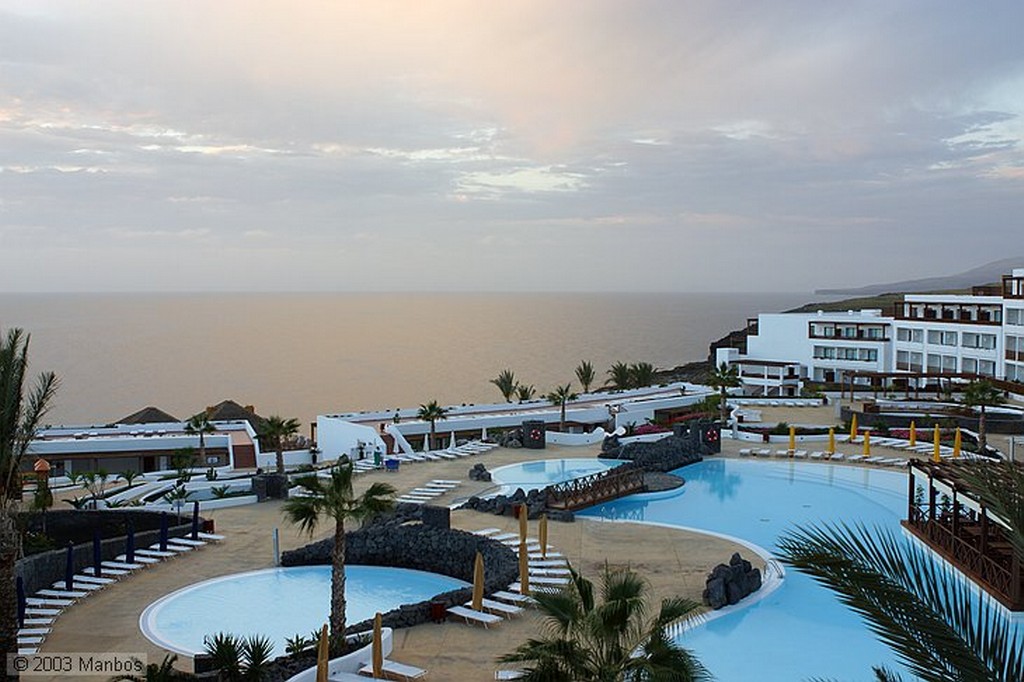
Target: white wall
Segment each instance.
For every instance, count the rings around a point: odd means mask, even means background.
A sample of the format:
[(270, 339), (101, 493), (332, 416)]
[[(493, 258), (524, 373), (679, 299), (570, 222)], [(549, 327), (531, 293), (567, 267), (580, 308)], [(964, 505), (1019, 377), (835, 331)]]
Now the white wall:
[(325, 416), (317, 416), (317, 444), (322, 453), (318, 457), (318, 461), (334, 461), (344, 454), (352, 456), (353, 449), (357, 448), (360, 442), (366, 444), (365, 453), (370, 457), (376, 448), (380, 448), (381, 452), (386, 452), (386, 445), (374, 428), (353, 423), (340, 418)]

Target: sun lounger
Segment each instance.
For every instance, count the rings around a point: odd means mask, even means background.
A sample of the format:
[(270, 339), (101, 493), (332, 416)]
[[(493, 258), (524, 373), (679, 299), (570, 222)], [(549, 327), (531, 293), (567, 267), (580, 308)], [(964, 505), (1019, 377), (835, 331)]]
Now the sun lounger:
[(418, 498), (406, 497), (401, 497), (395, 498), (396, 501), (411, 504), (415, 504), (420, 505), (425, 504), (428, 500), (422, 498)]
[(509, 670), (496, 670), (494, 679), (500, 681), (514, 680), (522, 678), (524, 675), (523, 671), (517, 670)]
[(504, 542), (513, 538), (518, 539), (518, 533), (506, 533), (500, 533), (496, 535), (492, 535), (489, 539), (498, 541), (499, 542)]
[[(537, 592), (556, 593), (561, 590), (561, 586), (539, 584), (535, 584), (531, 581), (530, 586), (530, 591), (535, 593)], [(522, 592), (522, 586), (520, 582), (514, 582), (508, 587), (509, 591), (520, 593)]]
[(32, 618), (26, 617), (24, 621), (25, 627), (37, 627), (46, 626), (52, 624), (54, 621), (54, 617)]
[[(522, 615), (523, 611), (522, 607), (509, 604), (498, 601), (484, 598), (482, 601), (482, 607), (484, 611), (493, 613), (497, 615), (509, 618)], [(468, 608), (471, 608), (473, 602), (468, 602), (464, 605)]]
[(26, 617), (49, 618), (58, 616), (61, 612), (60, 608), (49, 607), (40, 605), (28, 605), (26, 609), (25, 608)]
[[(428, 674), (426, 670), (411, 665), (403, 664), (387, 659), (383, 659), (382, 671), (386, 679), (399, 680), (414, 680), (422, 678)], [(373, 676), (372, 665), (367, 665), (360, 669), (359, 674)]]
[(62, 589), (40, 589), (35, 594), (40, 597), (45, 597), (63, 599), (79, 599), (88, 595), (88, 591), (69, 591)]
[(81, 574), (77, 574), (73, 576), (73, 582), (79, 582), (92, 583), (103, 586), (115, 582), (112, 578), (107, 578), (83, 575)]
[(73, 600), (49, 598), (27, 597), (25, 601), (26, 605), (33, 607), (56, 608), (63, 608), (73, 604)]
[(18, 635), (19, 639), (23, 637), (44, 636), (51, 632), (51, 628), (45, 627), (36, 628), (32, 627), (23, 627), (18, 630)]
[(461, 606), (454, 606), (447, 609), (449, 614), (462, 618), (469, 624), (481, 624), (486, 628), (492, 624), (500, 623), (502, 618), (489, 613), (475, 610)]
[[(105, 585), (93, 583), (80, 582), (76, 580), (72, 582), (72, 590), (77, 591), (93, 591), (103, 589)], [(62, 580), (53, 583), (53, 589), (60, 590), (66, 589), (66, 582)]]
[(549, 559), (564, 559), (564, 555), (559, 552), (548, 550), (546, 557), (539, 552), (530, 552), (528, 555), (528, 560), (532, 561), (536, 560)]
[(557, 585), (559, 586), (569, 584), (570, 580), (568, 578), (545, 576), (536, 576), (530, 575), (530, 585)]
[(117, 561), (103, 561), (101, 564), (105, 573), (107, 569), (113, 569), (117, 570), (130, 571), (137, 570), (144, 567), (142, 564)]
[(423, 487), (428, 489), (451, 490), (458, 488), (461, 485), (457, 483), (443, 483), (433, 481), (426, 483)]
[[(133, 563), (144, 564), (150, 564), (159, 563), (161, 559), (139, 554), (133, 557)], [(127, 555), (123, 554), (118, 556), (114, 559), (119, 562), (127, 563)]]
[(431, 482), (432, 483), (450, 484), (461, 485), (462, 482), (458, 480), (444, 479), (432, 479)]
[(810, 458), (816, 460), (822, 459), (825, 455), (826, 454), (821, 451), (815, 451), (810, 454)]
[(836, 453), (831, 454), (830, 459), (834, 461), (841, 461), (845, 459), (845, 455), (842, 453), (836, 452)]
[(514, 592), (506, 591), (496, 591), (491, 596), (497, 599), (517, 605), (522, 606), (533, 605), (535, 602), (531, 597)]
[(420, 488), (415, 488), (410, 491), (411, 494), (415, 496), (426, 497), (437, 497), (443, 494), (443, 491), (434, 489)]
[[(121, 577), (129, 574), (132, 569), (127, 570), (123, 569), (107, 567), (105, 564), (109, 562), (104, 562), (100, 576), (115, 577)], [(82, 569), (82, 574), (95, 576), (96, 572), (95, 567), (89, 567)]]
[(858, 463), (866, 459), (863, 455), (852, 455), (848, 457), (847, 456), (846, 461), (854, 463)]
[(774, 453), (776, 457), (788, 457), (790, 453), (790, 451), (788, 450), (780, 449), (775, 451)]
[(751, 448), (743, 448), (739, 450), (739, 454), (741, 457), (746, 456), (750, 456), (752, 451)]
[(483, 529), (471, 531), (474, 534), (479, 535), (484, 537), (488, 537), (502, 532), (497, 528), (492, 527)]
[(170, 545), (168, 545), (168, 551), (159, 550), (159, 544), (151, 546), (153, 547), (149, 549), (139, 549), (134, 552), (137, 554), (146, 557), (155, 557), (159, 559), (165, 559), (177, 556), (176, 552), (170, 550)]
[(795, 450), (792, 455), (795, 458), (806, 459), (808, 455), (807, 450)]
[(537, 567), (529, 566), (529, 574), (531, 577), (538, 576), (556, 576), (563, 577), (571, 575), (569, 568), (553, 568)]
[(568, 562), (563, 558), (558, 559), (551, 559), (529, 560), (529, 567), (546, 568), (563, 568), (568, 566)]

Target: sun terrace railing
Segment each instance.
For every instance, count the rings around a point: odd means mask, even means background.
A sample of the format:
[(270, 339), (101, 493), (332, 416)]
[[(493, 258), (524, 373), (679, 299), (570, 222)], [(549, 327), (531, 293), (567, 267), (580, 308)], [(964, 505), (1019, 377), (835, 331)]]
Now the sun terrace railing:
[(988, 592), (1009, 609), (1015, 611), (1024, 610), (1024, 582), (1021, 571), (1021, 560), (1006, 541), (997, 525), (993, 523), (983, 526), (969, 516), (956, 516), (948, 511), (939, 511), (933, 516), (928, 503), (912, 505), (909, 509), (910, 517), (905, 525), (913, 533), (964, 573), (984, 586)]
[(644, 470), (632, 464), (626, 464), (616, 468), (574, 479), (549, 487), (547, 503), (549, 507), (570, 510), (574, 510), (645, 490)]

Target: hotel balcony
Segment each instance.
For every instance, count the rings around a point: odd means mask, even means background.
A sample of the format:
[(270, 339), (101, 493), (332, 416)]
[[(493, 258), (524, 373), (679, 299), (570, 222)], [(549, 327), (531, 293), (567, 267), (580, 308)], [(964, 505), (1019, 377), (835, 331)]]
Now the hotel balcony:
[(1024, 299), (1024, 276), (1016, 275), (1005, 275), (1002, 279), (1002, 297), (1008, 299)]
[(983, 303), (942, 303), (920, 302), (897, 302), (894, 306), (894, 319), (901, 320), (957, 324), (972, 324), (998, 326), (1002, 324), (1002, 308), (1001, 304)]

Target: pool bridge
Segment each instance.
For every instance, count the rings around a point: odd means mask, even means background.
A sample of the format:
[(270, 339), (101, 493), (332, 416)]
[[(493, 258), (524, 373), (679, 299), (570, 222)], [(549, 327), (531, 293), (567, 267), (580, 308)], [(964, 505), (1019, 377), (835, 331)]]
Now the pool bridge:
[(548, 488), (547, 504), (548, 508), (572, 511), (647, 490), (643, 469), (632, 464), (625, 464), (614, 469), (592, 474), (553, 485)]

